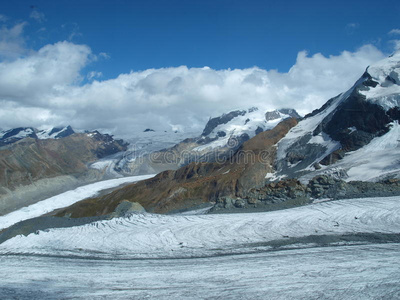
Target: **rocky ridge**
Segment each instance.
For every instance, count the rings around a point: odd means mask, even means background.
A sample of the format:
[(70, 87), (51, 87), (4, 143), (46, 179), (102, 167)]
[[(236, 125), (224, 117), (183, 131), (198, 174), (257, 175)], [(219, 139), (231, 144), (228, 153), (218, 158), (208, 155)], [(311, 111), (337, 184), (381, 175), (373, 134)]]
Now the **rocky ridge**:
[(87, 183), (102, 179), (104, 174), (96, 170), (89, 169), (88, 165), (103, 157), (117, 152), (126, 150), (127, 145), (121, 140), (115, 140), (110, 136), (96, 131), (88, 133), (76, 133), (55, 139), (42, 139), (27, 137), (10, 144), (0, 147), (0, 194), (0, 215), (22, 206), (36, 202), (55, 193)]

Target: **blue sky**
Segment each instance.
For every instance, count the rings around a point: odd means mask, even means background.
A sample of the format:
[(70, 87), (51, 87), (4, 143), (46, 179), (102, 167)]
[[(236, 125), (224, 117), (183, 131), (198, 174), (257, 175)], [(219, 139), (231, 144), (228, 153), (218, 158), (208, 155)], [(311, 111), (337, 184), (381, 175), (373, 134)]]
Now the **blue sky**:
[[(76, 43), (89, 45), (94, 53), (107, 53), (111, 59), (97, 63), (106, 79), (131, 70), (138, 70), (185, 65), (192, 67), (208, 66), (215, 69), (258, 67), (286, 71), (294, 64), (298, 52), (305, 49), (311, 54), (320, 52), (325, 55), (336, 55), (345, 50), (351, 51), (365, 44), (371, 43), (390, 53), (387, 34), (391, 29), (399, 27), (400, 1), (256, 1), (252, 0), (242, 1), (233, 0), (193, 1), (175, 0), (117, 1), (71, 0), (37, 1), (1, 1), (0, 12), (14, 21), (27, 19), (29, 23), (25, 30), (29, 38), (27, 42), (30, 47), (37, 49), (46, 44), (64, 40), (69, 40)], [(35, 10), (45, 15), (41, 22), (37, 22), (28, 16)]]
[(400, 2), (391, 0), (373, 1), (256, 1), (221, 0), (217, 1), (150, 0), (144, 1), (45, 0), (27, 1), (0, 1), (0, 128), (23, 126), (45, 127), (71, 124), (78, 129), (98, 129), (122, 135), (149, 127), (174, 130), (201, 129), (208, 118), (234, 109), (257, 105), (265, 110), (291, 106), (304, 114), (322, 105), (330, 98), (350, 87), (368, 65), (384, 57), (400, 47)]

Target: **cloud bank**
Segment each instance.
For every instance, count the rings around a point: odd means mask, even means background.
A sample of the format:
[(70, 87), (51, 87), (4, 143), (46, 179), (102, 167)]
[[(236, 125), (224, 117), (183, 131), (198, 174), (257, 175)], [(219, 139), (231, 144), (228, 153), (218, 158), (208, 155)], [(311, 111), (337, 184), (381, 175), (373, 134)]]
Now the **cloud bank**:
[[(287, 107), (294, 108), (303, 114), (321, 106), (330, 98), (348, 89), (362, 74), (368, 65), (384, 57), (383, 53), (372, 45), (366, 45), (354, 52), (344, 51), (337, 56), (309, 55), (304, 51), (299, 52), (295, 63), (288, 72), (283, 73), (276, 70), (266, 70), (258, 68), (215, 70), (208, 67), (200, 68), (189, 68), (185, 66), (157, 69), (151, 69), (123, 74), (113, 79), (101, 80), (101, 70), (90, 70), (91, 63), (106, 54), (95, 55), (88, 46), (65, 41), (47, 45), (37, 51), (23, 51), (22, 42), (19, 38), (24, 26), (22, 23), (12, 28), (3, 27), (0, 31), (0, 53), (6, 53), (10, 47), (16, 47), (24, 56), (3, 59), (0, 63), (0, 127), (4, 129), (20, 126), (30, 126), (41, 127), (65, 125), (69, 124), (78, 129), (98, 129), (122, 136), (128, 136), (148, 128), (163, 130), (201, 131), (210, 116), (216, 116), (235, 109), (243, 109), (255, 106), (265, 110)], [(83, 84), (85, 78), (90, 80)]]

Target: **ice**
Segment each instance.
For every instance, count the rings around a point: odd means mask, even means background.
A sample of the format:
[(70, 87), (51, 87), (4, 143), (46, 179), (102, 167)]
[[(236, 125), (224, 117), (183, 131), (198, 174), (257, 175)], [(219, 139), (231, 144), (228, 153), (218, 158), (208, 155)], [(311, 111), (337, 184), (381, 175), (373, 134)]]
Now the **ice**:
[[(400, 299), (400, 245), (398, 241), (400, 230), (400, 197), (387, 197), (330, 201), (275, 212), (213, 215), (170, 215), (134, 214), (128, 217), (96, 222), (88, 225), (42, 231), (26, 236), (17, 236), (0, 244), (0, 294), (2, 299), (27, 299), (31, 300), (58, 299), (270, 299)], [(347, 235), (354, 235), (354, 241), (345, 240)], [(296, 245), (288, 242), (295, 238), (300, 240)], [(336, 237), (336, 243), (328, 240)], [(369, 235), (369, 240), (363, 238)]]
[(125, 183), (131, 183), (150, 178), (155, 175), (144, 175), (142, 176), (134, 176), (102, 181), (76, 188), (76, 189), (58, 195), (36, 203), (0, 217), (0, 230), (7, 228), (16, 223), (25, 220), (40, 216), (60, 208), (66, 207), (71, 205), (86, 198), (95, 196), (99, 191), (115, 187)]
[(311, 248), (204, 258), (141, 260), (101, 260), (27, 256), (0, 256), (0, 294), (2, 299), (44, 300), (53, 299), (184, 299), (276, 299), (280, 300), (295, 299), (301, 300), (318, 299), (400, 299), (400, 244), (376, 244), (333, 247)]
[(365, 233), (400, 234), (400, 197), (350, 199), (318, 203), (296, 208), (271, 212), (211, 215), (175, 215), (133, 214), (127, 217), (100, 221), (81, 226), (51, 229), (26, 236), (17, 236), (0, 244), (0, 255), (13, 253), (24, 254), (70, 256), (131, 259), (136, 258), (167, 258), (200, 257), (244, 253), (269, 249), (268, 242), (308, 236), (337, 235)]
[[(329, 201), (291, 209), (264, 213), (213, 215), (166, 215), (138, 214), (77, 227), (53, 229), (24, 237), (18, 236), (0, 244), (0, 294), (3, 299), (166, 299), (398, 299), (400, 295), (400, 244), (395, 241), (400, 232), (400, 197), (357, 199)], [(285, 239), (321, 236), (322, 244), (301, 242), (296, 245), (284, 245)], [(371, 236), (370, 241), (356, 240), (348, 244), (344, 234), (352, 234), (360, 238), (368, 232)], [(267, 246), (270, 240), (283, 241), (281, 247)], [(329, 237), (337, 236), (337, 243), (329, 244)], [(394, 237), (393, 241), (384, 239), (385, 235)]]

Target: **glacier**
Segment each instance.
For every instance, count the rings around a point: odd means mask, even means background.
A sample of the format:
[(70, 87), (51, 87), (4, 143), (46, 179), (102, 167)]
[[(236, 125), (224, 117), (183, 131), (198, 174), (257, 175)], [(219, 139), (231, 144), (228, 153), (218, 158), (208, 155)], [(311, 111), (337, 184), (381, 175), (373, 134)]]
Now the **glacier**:
[[(387, 198), (355, 199), (328, 201), (280, 211), (248, 214), (196, 215), (171, 215), (133, 214), (127, 217), (100, 221), (76, 227), (51, 229), (26, 236), (17, 236), (0, 244), (0, 293), (4, 299), (183, 299), (392, 299), (400, 298), (400, 239), (400, 196)], [(297, 238), (298, 242), (288, 243), (292, 238)], [(354, 239), (345, 239), (352, 234)]]

